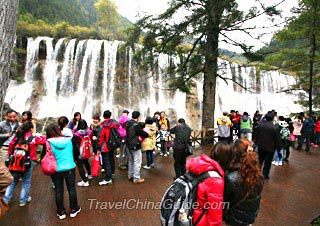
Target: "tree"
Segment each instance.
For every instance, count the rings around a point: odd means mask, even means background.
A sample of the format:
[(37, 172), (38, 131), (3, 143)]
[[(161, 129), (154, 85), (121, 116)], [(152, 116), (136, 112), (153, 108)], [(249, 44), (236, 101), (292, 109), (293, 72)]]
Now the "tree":
[[(228, 34), (229, 32), (240, 31), (250, 35), (249, 30), (254, 29), (254, 25), (243, 28), (244, 23), (260, 15), (265, 14), (272, 16), (278, 13), (274, 5), (269, 7), (260, 4), (260, 7), (253, 7), (246, 13), (242, 11), (238, 10), (238, 6), (235, 0), (172, 0), (167, 10), (159, 16), (147, 16), (143, 18), (136, 23), (136, 28), (132, 30), (132, 37), (139, 37), (137, 33), (144, 34), (143, 47), (142, 52), (146, 63), (155, 62), (160, 52), (180, 57), (180, 63), (174, 66), (174, 72), (177, 76), (170, 83), (170, 88), (178, 88), (182, 91), (189, 92), (194, 83), (193, 78), (202, 74), (204, 79), (203, 92), (202, 127), (206, 128), (212, 127), (214, 120), (215, 101), (216, 89), (216, 79), (219, 77), (225, 79), (223, 76), (218, 74), (218, 52), (219, 40), (241, 47), (243, 50), (248, 51), (252, 48), (245, 43), (233, 40)], [(180, 48), (186, 44), (190, 44), (191, 48)], [(181, 18), (181, 14), (186, 15)]]
[(118, 23), (120, 16), (117, 11), (117, 7), (113, 1), (111, 0), (98, 0), (94, 5), (96, 8), (98, 12), (99, 16), (98, 26), (102, 28), (107, 28), (109, 31), (112, 27), (113, 29)]
[(2, 116), (2, 113), (4, 104), (4, 100), (9, 81), (10, 65), (12, 53), (13, 48), (15, 40), (18, 10), (19, 0), (12, 0), (8, 1), (4, 0), (0, 0), (0, 41), (0, 80), (1, 84), (0, 91), (0, 112)]
[(301, 0), (299, 3), (299, 7), (293, 11), (297, 14), (291, 18), (290, 22), (285, 29), (280, 31), (274, 36), (274, 40), (270, 47), (262, 51), (267, 51), (273, 48), (272, 53), (268, 54), (265, 59), (267, 63), (275, 65), (285, 70), (295, 72), (297, 75), (297, 84), (292, 87), (292, 90), (304, 90), (308, 95), (308, 101), (302, 104), (308, 106), (309, 113), (311, 114), (313, 107), (320, 107), (320, 97), (314, 93), (320, 93), (319, 78), (319, 71), (320, 67), (319, 63), (320, 57), (319, 47), (320, 33), (320, 3), (316, 0)]

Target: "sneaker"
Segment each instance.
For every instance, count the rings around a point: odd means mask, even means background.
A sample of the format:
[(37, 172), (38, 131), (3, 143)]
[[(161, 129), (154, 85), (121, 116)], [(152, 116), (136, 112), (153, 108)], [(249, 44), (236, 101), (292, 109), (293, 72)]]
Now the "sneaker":
[(272, 164), (275, 165), (276, 165), (276, 161), (272, 161)]
[(278, 164), (280, 166), (282, 166), (283, 162), (282, 164), (282, 161), (279, 161)]
[(115, 179), (116, 175), (115, 177), (115, 174), (112, 174), (112, 179)]
[(153, 162), (150, 166), (153, 168), (155, 167)]
[(32, 199), (31, 196), (29, 196), (27, 202), (20, 203), (19, 206), (22, 207), (26, 206), (29, 202), (31, 202)]
[(274, 166), (275, 164), (275, 166), (279, 166), (279, 162), (275, 162)]
[(51, 183), (52, 189), (55, 189), (55, 185), (52, 181)]
[(129, 177), (131, 178), (128, 178), (128, 181), (133, 181), (133, 177)]
[(103, 180), (99, 182), (99, 184), (100, 186), (105, 185), (111, 185), (112, 184), (112, 180), (107, 180), (109, 181)]
[(160, 153), (161, 156), (163, 156), (163, 153)]
[(60, 212), (57, 211), (57, 215), (60, 220), (62, 220), (66, 218), (66, 214), (64, 210)]
[(79, 207), (78, 210), (71, 210), (70, 215), (71, 219), (72, 218), (76, 217), (79, 212), (81, 211), (81, 207)]
[(147, 170), (151, 169), (151, 166), (144, 165), (143, 168)]
[(135, 184), (142, 183), (146, 180), (142, 178), (138, 179), (134, 179), (133, 182)]
[(93, 176), (91, 175), (89, 175), (87, 176), (89, 180), (93, 179)]
[(120, 156), (120, 154), (118, 154), (117, 153), (116, 158), (119, 158)]
[(164, 157), (167, 157), (167, 154), (164, 154)]
[(169, 155), (170, 155), (170, 154), (169, 150), (166, 154)]
[(83, 180), (79, 182), (78, 181), (77, 186), (84, 187), (85, 187), (89, 186), (89, 182), (87, 181), (88, 182), (84, 182)]
[(101, 172), (104, 173), (105, 171), (105, 169), (101, 169)]

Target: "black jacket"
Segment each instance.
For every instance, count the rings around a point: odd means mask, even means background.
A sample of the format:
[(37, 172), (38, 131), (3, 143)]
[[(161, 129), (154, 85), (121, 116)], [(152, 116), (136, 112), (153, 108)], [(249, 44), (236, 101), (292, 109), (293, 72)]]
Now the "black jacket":
[(256, 142), (258, 146), (259, 151), (273, 152), (277, 149), (278, 150), (282, 149), (281, 148), (280, 133), (278, 128), (272, 122), (268, 121), (261, 121), (257, 127), (256, 130), (256, 137), (255, 135)]
[(136, 150), (141, 149), (141, 143), (138, 138), (140, 135), (142, 138), (146, 138), (150, 135), (144, 131), (143, 130), (141, 127), (135, 120), (131, 119), (126, 124), (126, 143), (129, 150)]
[(253, 189), (248, 192), (241, 188), (241, 184), (238, 180), (238, 170), (234, 170), (229, 172), (225, 177), (224, 194), (224, 202), (229, 203), (229, 208), (224, 210), (223, 214), (223, 218), (225, 222), (229, 225), (236, 226), (245, 226), (254, 223), (255, 220), (259, 212), (261, 195), (263, 185), (262, 183), (258, 185)]
[(173, 147), (175, 149), (185, 149), (187, 146), (187, 144), (190, 144), (191, 129), (184, 123), (183, 124), (175, 126), (174, 128), (170, 129), (170, 133), (175, 134), (175, 137)]

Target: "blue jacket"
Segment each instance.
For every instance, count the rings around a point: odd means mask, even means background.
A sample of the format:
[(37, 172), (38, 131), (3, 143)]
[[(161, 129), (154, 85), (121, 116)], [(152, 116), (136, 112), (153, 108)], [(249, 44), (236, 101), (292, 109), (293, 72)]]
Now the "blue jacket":
[(48, 139), (49, 142), (57, 162), (57, 172), (67, 171), (72, 169), (76, 167), (74, 160), (73, 154), (73, 150), (72, 137), (54, 137), (56, 138), (52, 138)]

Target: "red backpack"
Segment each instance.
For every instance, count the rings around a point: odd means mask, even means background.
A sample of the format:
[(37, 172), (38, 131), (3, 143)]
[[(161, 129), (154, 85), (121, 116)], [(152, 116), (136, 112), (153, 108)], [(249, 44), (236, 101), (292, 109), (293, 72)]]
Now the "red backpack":
[(17, 144), (15, 145), (13, 150), (8, 157), (6, 161), (6, 164), (9, 170), (12, 171), (19, 172), (23, 173), (24, 172), (31, 167), (30, 152), (30, 143), (33, 139), (35, 137), (31, 136), (24, 142), (20, 144)]
[(88, 136), (82, 136), (78, 135), (81, 139), (80, 145), (79, 150), (80, 148), (80, 155), (81, 159), (88, 159), (90, 158), (93, 151), (92, 144), (90, 137), (90, 136), (86, 135)]

